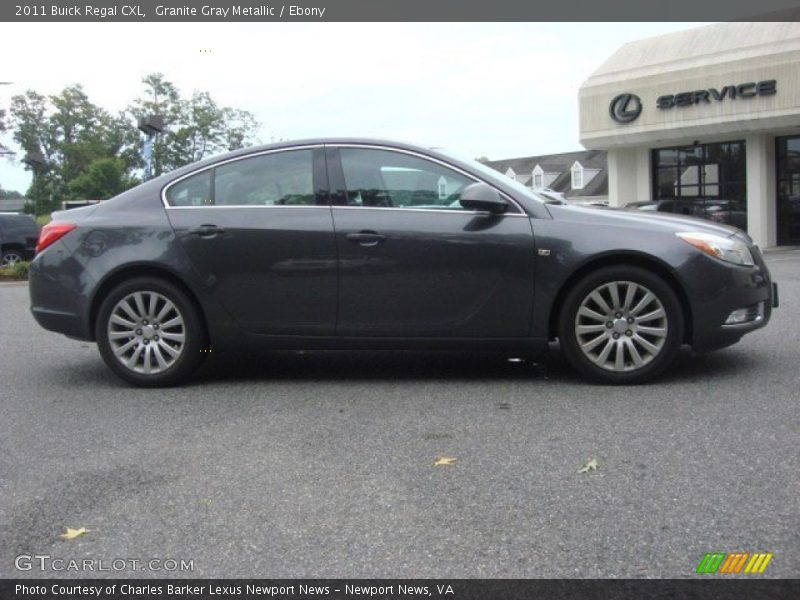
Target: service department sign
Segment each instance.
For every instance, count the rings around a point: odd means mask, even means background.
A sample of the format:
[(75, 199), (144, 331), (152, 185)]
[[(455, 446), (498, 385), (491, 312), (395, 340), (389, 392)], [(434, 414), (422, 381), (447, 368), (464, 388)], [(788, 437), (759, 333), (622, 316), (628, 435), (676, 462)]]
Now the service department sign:
[(641, 99), (637, 95), (630, 93), (623, 93), (616, 96), (611, 102), (609, 106), (609, 113), (612, 119), (617, 122), (623, 124), (632, 122), (641, 115), (642, 107)]

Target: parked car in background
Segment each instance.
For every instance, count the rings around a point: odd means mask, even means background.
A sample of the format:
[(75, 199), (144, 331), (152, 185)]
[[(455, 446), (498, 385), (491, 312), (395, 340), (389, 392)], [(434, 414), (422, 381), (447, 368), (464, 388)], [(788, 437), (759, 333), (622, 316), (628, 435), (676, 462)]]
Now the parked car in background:
[(664, 199), (656, 201), (639, 201), (628, 203), (623, 207), (627, 210), (633, 210), (647, 212), (663, 212), (698, 217), (733, 226), (745, 231), (747, 227), (747, 216), (745, 204), (739, 201), (707, 198), (705, 199)]
[(743, 230), (747, 230), (747, 214), (744, 202), (731, 200), (707, 200), (703, 209), (704, 217), (716, 222), (734, 226)]
[(672, 362), (683, 343), (701, 351), (725, 347), (768, 322), (778, 292), (758, 249), (744, 232), (719, 224), (678, 217), (666, 219), (629, 211), (589, 208), (547, 198), (477, 162), (408, 144), (362, 139), (317, 139), (244, 149), (196, 163), (147, 182), (99, 205), (55, 213), (42, 232), (30, 271), (31, 312), (42, 327), (79, 339), (96, 341), (105, 363), (120, 377), (138, 386), (169, 386), (186, 378), (213, 349), (455, 349), (534, 354), (557, 338), (568, 361), (587, 378), (606, 383), (638, 383), (656, 376)]
[(39, 228), (32, 216), (23, 214), (9, 213), (0, 213), (0, 268), (7, 267), (21, 261), (28, 261), (33, 259), (39, 234)]
[(649, 212), (665, 212), (689, 216), (700, 216), (701, 209), (695, 201), (691, 200), (669, 199), (664, 199), (656, 201), (639, 201), (627, 203), (624, 207), (627, 210), (633, 210)]

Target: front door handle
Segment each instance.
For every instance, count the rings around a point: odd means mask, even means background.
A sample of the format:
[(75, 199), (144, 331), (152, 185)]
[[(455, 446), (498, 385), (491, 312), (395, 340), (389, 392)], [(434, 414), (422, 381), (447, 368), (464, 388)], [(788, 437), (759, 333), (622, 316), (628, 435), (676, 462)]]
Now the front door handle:
[(351, 242), (358, 243), (359, 245), (369, 247), (374, 246), (386, 240), (386, 236), (373, 231), (363, 231), (356, 233), (352, 233), (346, 234), (346, 239)]
[(204, 224), (197, 227), (187, 230), (190, 234), (199, 236), (205, 238), (209, 238), (225, 232), (226, 231), (222, 228), (213, 224)]

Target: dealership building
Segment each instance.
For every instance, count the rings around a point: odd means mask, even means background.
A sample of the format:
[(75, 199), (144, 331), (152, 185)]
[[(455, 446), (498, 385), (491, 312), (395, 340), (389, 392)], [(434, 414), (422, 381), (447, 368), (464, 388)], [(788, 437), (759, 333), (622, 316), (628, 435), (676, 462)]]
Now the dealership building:
[(625, 44), (599, 67), (582, 85), (579, 94), (581, 143), (588, 149), (607, 150), (608, 195), (611, 205), (650, 201), (670, 211), (706, 217), (744, 227), (760, 246), (800, 245), (800, 23), (721, 23)]

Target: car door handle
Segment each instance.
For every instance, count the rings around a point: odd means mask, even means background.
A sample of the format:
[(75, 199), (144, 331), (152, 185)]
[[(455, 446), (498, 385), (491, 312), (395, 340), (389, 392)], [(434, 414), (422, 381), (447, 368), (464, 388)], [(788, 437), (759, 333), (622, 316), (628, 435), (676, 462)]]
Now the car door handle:
[(209, 238), (225, 232), (224, 228), (211, 224), (204, 224), (197, 227), (188, 230), (189, 234), (195, 235), (206, 238)]
[(358, 244), (362, 246), (374, 246), (386, 240), (386, 236), (373, 231), (363, 231), (356, 233), (350, 233), (345, 236), (347, 240)]

